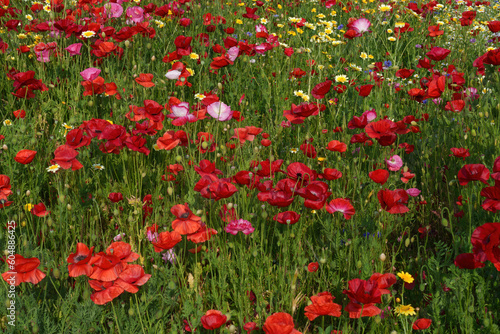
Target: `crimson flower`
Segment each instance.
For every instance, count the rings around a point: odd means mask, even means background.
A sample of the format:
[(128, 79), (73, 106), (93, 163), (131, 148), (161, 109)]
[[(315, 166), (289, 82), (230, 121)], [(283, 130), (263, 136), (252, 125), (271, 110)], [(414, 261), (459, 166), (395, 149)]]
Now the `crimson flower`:
[(19, 151), (14, 158), (15, 161), (22, 164), (27, 164), (31, 163), (35, 156), (36, 156), (37, 152), (32, 150), (25, 149), (20, 151)]
[[(171, 213), (177, 217), (172, 223), (172, 228), (178, 233), (182, 235), (191, 234), (197, 231), (201, 226), (201, 218), (193, 214), (189, 207), (187, 203), (183, 204), (179, 204), (175, 205), (171, 208)], [(176, 235), (173, 239), (177, 239)]]
[(344, 290), (343, 293), (347, 295), (350, 300), (349, 304), (344, 308), (349, 314), (350, 318), (371, 317), (379, 314), (381, 310), (373, 304), (381, 302), (381, 292), (376, 281), (372, 280), (367, 281), (359, 279), (353, 279), (348, 282), (349, 290)]
[(2, 274), (2, 278), (7, 282), (14, 285), (14, 286), (18, 286), (20, 283), (27, 282), (34, 284), (38, 283), (46, 276), (41, 270), (37, 269), (40, 264), (40, 260), (36, 257), (30, 258), (25, 258), (21, 255), (15, 254), (13, 269), (11, 268), (6, 272)]
[(490, 174), (489, 170), (485, 166), (481, 164), (468, 164), (463, 167), (459, 170), (458, 175), (459, 184), (463, 186), (467, 184), (472, 181), (479, 181), (483, 183), (488, 185), (487, 181), (488, 181)]
[(69, 263), (68, 267), (69, 277), (77, 277), (82, 275), (91, 276), (93, 269), (89, 264), (90, 259), (91, 261), (93, 251), (94, 249), (94, 245), (89, 249), (85, 244), (81, 243), (77, 243), (77, 249), (75, 253), (72, 253), (68, 256), (67, 261)]
[(409, 209), (406, 205), (408, 202), (409, 197), (407, 193), (404, 189), (400, 189), (392, 190), (384, 189), (379, 191), (377, 196), (381, 205), (382, 209), (392, 214), (405, 213), (409, 211)]
[(431, 319), (421, 318), (419, 319), (417, 319), (412, 325), (412, 329), (417, 330), (424, 330), (430, 327), (432, 320)]
[(219, 328), (226, 323), (227, 319), (227, 316), (223, 314), (220, 311), (216, 310), (208, 310), (201, 318), (201, 322), (204, 328), (208, 330), (213, 330)]
[(273, 221), (274, 220), (281, 224), (292, 225), (298, 222), (298, 221), (301, 216), (301, 215), (293, 211), (286, 211), (278, 214), (273, 217)]
[(176, 231), (172, 231), (172, 232), (165, 231), (158, 234), (157, 238), (153, 240), (152, 244), (153, 244), (155, 252), (159, 253), (160, 252), (164, 250), (168, 250), (172, 248), (182, 240), (182, 238), (180, 234)]
[(50, 211), (47, 211), (45, 205), (42, 203), (41, 203), (34, 205), (34, 207), (29, 211), (34, 215), (39, 217), (43, 217), (48, 215), (49, 213), (50, 215)]

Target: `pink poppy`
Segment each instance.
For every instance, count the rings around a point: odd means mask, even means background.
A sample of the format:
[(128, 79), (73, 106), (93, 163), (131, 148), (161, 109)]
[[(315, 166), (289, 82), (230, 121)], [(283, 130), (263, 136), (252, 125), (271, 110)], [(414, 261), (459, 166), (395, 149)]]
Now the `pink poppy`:
[(403, 165), (402, 159), (398, 155), (394, 155), (387, 160), (385, 160), (387, 167), (390, 171), (398, 171)]
[(99, 75), (101, 72), (101, 70), (96, 68), (91, 68), (93, 67), (89, 68), (88, 68), (81, 72), (80, 73), (84, 80), (88, 81), (92, 81), (96, 79)]
[(187, 123), (188, 122), (194, 122), (197, 120), (196, 116), (190, 113), (189, 112), (189, 103), (187, 102), (181, 102), (181, 103), (171, 106), (171, 109), (172, 113), (168, 114), (167, 117), (173, 119), (172, 125), (177, 126), (181, 126)]
[(180, 75), (181, 75), (181, 71), (177, 70), (169, 70), (165, 76), (167, 79), (172, 80), (178, 80)]
[(126, 17), (135, 23), (141, 23), (144, 19), (144, 9), (138, 6), (132, 6), (134, 7), (129, 7), (126, 12)]
[(241, 231), (243, 234), (247, 235), (253, 233), (255, 229), (254, 229), (249, 221), (243, 219), (239, 219), (231, 222), (225, 227), (225, 231), (228, 233), (235, 235), (239, 232)]
[(65, 49), (71, 56), (80, 55), (81, 55), (80, 51), (82, 47), (83, 44), (81, 43), (74, 43), (65, 48)]
[(110, 2), (104, 6), (105, 12), (108, 18), (117, 18), (121, 16), (123, 12), (123, 8), (120, 4), (116, 3), (112, 3)]
[(208, 114), (219, 121), (226, 121), (232, 119), (234, 111), (231, 110), (230, 106), (227, 105), (222, 102), (218, 101), (211, 104), (207, 107), (207, 110)]
[(228, 59), (232, 62), (236, 61), (235, 60), (238, 56), (240, 51), (238, 47), (234, 46), (235, 47), (231, 47), (227, 52), (227, 55)]
[(355, 37), (357, 37), (362, 36), (364, 32), (371, 32), (369, 29), (371, 25), (371, 23), (368, 19), (364, 18), (360, 18), (353, 22), (349, 27), (357, 32), (358, 36)]

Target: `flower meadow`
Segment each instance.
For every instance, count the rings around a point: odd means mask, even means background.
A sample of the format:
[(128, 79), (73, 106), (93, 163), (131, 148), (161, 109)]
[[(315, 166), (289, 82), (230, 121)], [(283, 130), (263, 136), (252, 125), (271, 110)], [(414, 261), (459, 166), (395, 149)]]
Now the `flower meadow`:
[(156, 0), (0, 0), (0, 232), (2, 287), (1, 327), (4, 332), (29, 333), (411, 333), (499, 333), (500, 285), (500, 101), (500, 3), (496, 1), (313, 0), (164, 1)]

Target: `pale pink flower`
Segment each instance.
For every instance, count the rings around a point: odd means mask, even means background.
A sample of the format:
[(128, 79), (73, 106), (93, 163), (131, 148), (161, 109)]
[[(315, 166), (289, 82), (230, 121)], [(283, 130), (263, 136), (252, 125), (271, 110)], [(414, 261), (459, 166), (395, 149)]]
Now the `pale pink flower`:
[(226, 121), (232, 119), (234, 111), (231, 110), (230, 106), (227, 105), (222, 102), (218, 101), (211, 104), (207, 107), (207, 110), (208, 114), (219, 121)]
[(240, 51), (238, 47), (234, 46), (235, 47), (232, 47), (228, 50), (226, 56), (227, 54), (228, 59), (232, 62), (236, 61), (235, 60), (238, 56)]
[(397, 171), (403, 166), (403, 162), (400, 156), (396, 155), (393, 155), (390, 159), (386, 160), (388, 159), (385, 160), (387, 166), (390, 171)]
[(179, 76), (181, 75), (181, 71), (177, 70), (169, 70), (165, 76), (167, 79), (172, 80), (178, 80)]
[(187, 102), (181, 102), (181, 103), (174, 105), (171, 107), (172, 113), (168, 114), (167, 117), (173, 119), (172, 125), (177, 126), (181, 126), (187, 123), (188, 122), (194, 122), (197, 120), (196, 116), (190, 113), (189, 112), (189, 103)]
[(366, 115), (367, 119), (368, 123), (369, 122), (377, 118), (377, 114), (375, 110), (376, 109), (373, 109), (365, 111), (362, 115)]
[(247, 235), (253, 233), (255, 229), (254, 229), (249, 221), (242, 219), (238, 219), (240, 220), (235, 220), (231, 221), (225, 228), (225, 232), (235, 235), (239, 232), (241, 231), (243, 234)]
[(80, 55), (81, 55), (81, 51), (80, 53), (83, 44), (81, 43), (74, 43), (65, 48), (65, 49), (71, 56)]
[(361, 19), (358, 19), (351, 24), (350, 27), (357, 32), (360, 36), (365, 32), (370, 32), (369, 29), (371, 25), (371, 23), (368, 19), (364, 18), (359, 18)]
[(81, 72), (80, 73), (84, 80), (91, 81), (92, 81), (98, 77), (101, 72), (101, 70), (97, 68), (93, 68), (91, 67), (92, 68), (88, 68)]
[(49, 49), (45, 49), (47, 50), (43, 50), (40, 52), (35, 52), (37, 56), (37, 60), (41, 62), (50, 62), (50, 55), (51, 53)]

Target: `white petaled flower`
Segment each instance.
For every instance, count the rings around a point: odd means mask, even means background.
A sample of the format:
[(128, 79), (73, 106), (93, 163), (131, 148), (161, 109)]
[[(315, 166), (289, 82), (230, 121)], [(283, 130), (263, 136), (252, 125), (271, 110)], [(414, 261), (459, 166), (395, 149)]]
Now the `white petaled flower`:
[(92, 167), (96, 170), (103, 170), (106, 168), (102, 165), (100, 164), (93, 164)]
[(302, 97), (304, 95), (302, 90), (297, 90), (299, 91), (294, 91), (294, 95), (298, 97)]
[(384, 12), (389, 11), (393, 8), (391, 6), (387, 5), (383, 4), (385, 5), (380, 5), (379, 7), (379, 11)]
[(198, 93), (196, 95), (195, 93), (195, 98), (201, 101), (202, 100), (206, 97), (205, 95)]
[(60, 168), (61, 167), (57, 164), (55, 164), (50, 166), (46, 169), (47, 171), (48, 172), (56, 173)]
[(263, 24), (267, 24), (268, 22), (265, 18), (261, 18), (260, 23)]
[(396, 38), (394, 37), (389, 37), (388, 40), (392, 42), (396, 41)]
[(3, 121), (3, 125), (6, 126), (12, 126), (12, 121), (9, 119), (7, 119)]
[(336, 83), (337, 82), (344, 83), (348, 81), (349, 80), (347, 76), (345, 75), (339, 75), (335, 76), (335, 78)]
[(86, 32), (82, 32), (82, 37), (86, 38), (90, 38), (95, 36), (97, 34), (93, 31), (84, 31)]

